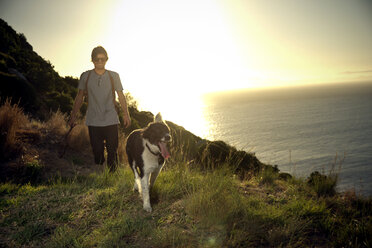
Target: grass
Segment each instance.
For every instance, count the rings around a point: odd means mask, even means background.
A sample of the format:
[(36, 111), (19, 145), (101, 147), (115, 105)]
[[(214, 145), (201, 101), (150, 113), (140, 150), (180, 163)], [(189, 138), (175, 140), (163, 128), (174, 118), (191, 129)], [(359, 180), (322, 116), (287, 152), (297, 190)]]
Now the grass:
[[(59, 112), (52, 114), (50, 120), (45, 123), (33, 121), (29, 122), (17, 105), (7, 104), (1, 107), (0, 112), (1, 130), (7, 130), (2, 137), (8, 143), (2, 144), (2, 149), (15, 149), (22, 146), (22, 141), (16, 137), (17, 128), (29, 128), (27, 124), (40, 133), (31, 137), (40, 137), (40, 156), (34, 148), (27, 146), (29, 159), (24, 158), (21, 184), (3, 180), (0, 184), (0, 247), (372, 247), (372, 199), (363, 198), (352, 191), (342, 194), (336, 193), (337, 175), (332, 170), (328, 176), (314, 172), (307, 180), (297, 178), (278, 172), (277, 168), (264, 165), (258, 173), (251, 173), (249, 177), (241, 177), (236, 170), (236, 159), (231, 158), (218, 165), (210, 164), (209, 170), (196, 162), (189, 164), (184, 161), (183, 149), (175, 150), (172, 157), (159, 176), (151, 193), (153, 211), (150, 215), (142, 209), (142, 202), (137, 193), (132, 190), (134, 182), (132, 172), (127, 166), (122, 164), (118, 171), (112, 174), (107, 171), (91, 173), (62, 174), (70, 167), (86, 167), (83, 149), (89, 145), (87, 131), (85, 125), (78, 125), (71, 134), (69, 141), (77, 153), (71, 153), (72, 157), (59, 165), (61, 175), (47, 178), (41, 176), (45, 167), (52, 168), (57, 167), (57, 159), (49, 154), (56, 146), (52, 143), (67, 131), (65, 116)], [(120, 146), (120, 161), (125, 161), (124, 146)], [(45, 152), (51, 156), (45, 158)], [(120, 136), (122, 144), (124, 137)]]
[(79, 176), (69, 179), (58, 178), (51, 182), (37, 185), (17, 185), (3, 182), (0, 187), (0, 205), (1, 209), (0, 230), (0, 245), (15, 247), (185, 247), (307, 247), (312, 245), (333, 246), (368, 247), (371, 243), (370, 231), (372, 227), (371, 208), (371, 201), (350, 196), (346, 199), (339, 197), (319, 198), (307, 183), (293, 180), (285, 181), (274, 179), (273, 183), (263, 183), (259, 176), (246, 181), (239, 181), (226, 165), (212, 172), (191, 169), (183, 162), (163, 171), (153, 189), (151, 199), (154, 211), (150, 214), (143, 211), (141, 201), (137, 194), (132, 191), (133, 182), (132, 173), (129, 168), (120, 168), (116, 174), (105, 172), (88, 176)]

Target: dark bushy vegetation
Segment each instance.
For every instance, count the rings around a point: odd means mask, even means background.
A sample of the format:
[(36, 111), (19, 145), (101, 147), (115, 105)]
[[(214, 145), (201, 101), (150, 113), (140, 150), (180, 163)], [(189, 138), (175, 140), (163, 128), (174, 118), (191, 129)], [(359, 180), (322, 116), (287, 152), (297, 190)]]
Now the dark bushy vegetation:
[(77, 92), (78, 79), (70, 77), (61, 77), (54, 69), (52, 64), (48, 61), (46, 61), (36, 53), (28, 42), (23, 34), (18, 34), (4, 21), (0, 18), (0, 100), (2, 104), (7, 98), (11, 98), (13, 103), (18, 103), (29, 114), (40, 119), (45, 119), (51, 111), (55, 111), (58, 109), (66, 113), (71, 111), (73, 100)]
[(238, 174), (242, 178), (248, 178), (253, 175), (257, 175), (257, 173), (267, 165), (262, 164), (257, 158), (254, 154), (251, 154), (244, 151), (239, 151), (234, 147), (227, 144), (223, 141), (204, 141), (199, 147), (195, 156), (195, 161), (198, 165), (203, 167), (207, 169), (215, 169), (216, 166), (220, 166), (225, 164), (229, 164), (233, 169), (234, 173)]
[(307, 183), (314, 189), (318, 196), (334, 196), (336, 193), (336, 189), (337, 181), (338, 177), (337, 174), (324, 175), (320, 173), (317, 171), (311, 173), (310, 177), (308, 178)]

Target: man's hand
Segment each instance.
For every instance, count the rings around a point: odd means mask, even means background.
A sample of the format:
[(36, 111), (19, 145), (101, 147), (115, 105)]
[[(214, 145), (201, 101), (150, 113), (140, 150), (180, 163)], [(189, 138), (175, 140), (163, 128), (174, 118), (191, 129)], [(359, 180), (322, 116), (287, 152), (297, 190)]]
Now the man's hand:
[(127, 129), (128, 128), (131, 126), (131, 117), (130, 119), (129, 115), (124, 115), (124, 125)]
[(124, 114), (124, 125), (126, 128), (130, 127), (131, 123), (131, 119), (129, 115), (129, 113), (125, 96), (123, 93), (123, 91), (117, 91), (118, 96), (120, 104)]
[(77, 113), (81, 106), (83, 102), (84, 95), (84, 91), (80, 89), (79, 90), (77, 96), (76, 96), (72, 111), (70, 117), (69, 122), (68, 120), (68, 125), (71, 127), (75, 126), (76, 118)]

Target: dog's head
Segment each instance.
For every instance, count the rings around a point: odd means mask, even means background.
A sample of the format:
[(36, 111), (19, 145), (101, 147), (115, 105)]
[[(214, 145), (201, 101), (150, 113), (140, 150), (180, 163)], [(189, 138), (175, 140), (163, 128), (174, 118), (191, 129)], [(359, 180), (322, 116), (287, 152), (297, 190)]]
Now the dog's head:
[(170, 154), (167, 147), (167, 143), (171, 141), (170, 129), (169, 128), (165, 122), (164, 122), (160, 113), (158, 113), (154, 119), (154, 122), (152, 122), (144, 129), (143, 133), (143, 137), (147, 139), (152, 145), (157, 145), (162, 156), (166, 159), (171, 156), (170, 155)]

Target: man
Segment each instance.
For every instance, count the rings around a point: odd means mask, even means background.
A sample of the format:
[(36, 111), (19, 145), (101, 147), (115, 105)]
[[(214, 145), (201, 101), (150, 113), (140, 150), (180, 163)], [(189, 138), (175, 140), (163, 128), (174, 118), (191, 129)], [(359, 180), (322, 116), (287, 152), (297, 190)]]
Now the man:
[(86, 116), (86, 125), (88, 126), (90, 141), (92, 147), (95, 163), (101, 165), (105, 162), (104, 153), (104, 141), (106, 141), (107, 157), (107, 165), (112, 173), (116, 170), (118, 161), (117, 157), (118, 141), (118, 129), (119, 119), (114, 102), (115, 92), (117, 92), (119, 102), (124, 113), (124, 123), (125, 127), (131, 126), (131, 121), (119, 74), (115, 72), (106, 70), (105, 66), (108, 59), (107, 52), (101, 45), (92, 50), (91, 58), (94, 65), (94, 69), (82, 73), (80, 79), (78, 89), (78, 93), (75, 100), (69, 123), (70, 127), (75, 124), (77, 114), (83, 102), (84, 96), (88, 96), (88, 106)]

